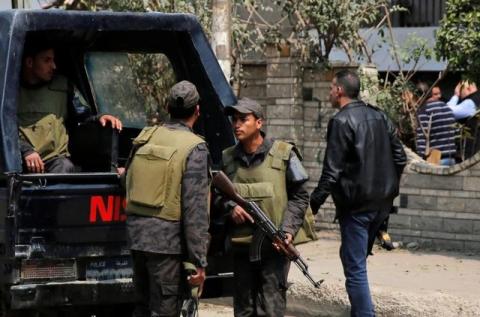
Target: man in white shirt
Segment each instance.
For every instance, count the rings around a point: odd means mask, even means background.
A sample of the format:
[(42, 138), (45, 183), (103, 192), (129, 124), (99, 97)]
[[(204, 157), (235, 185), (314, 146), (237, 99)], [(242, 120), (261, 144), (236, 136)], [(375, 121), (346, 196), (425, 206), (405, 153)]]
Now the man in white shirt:
[(452, 111), (457, 121), (471, 117), (475, 115), (477, 111), (478, 104), (475, 99), (480, 100), (478, 97), (478, 91), (477, 87), (475, 83), (471, 83), (467, 82), (459, 82), (456, 87), (453, 95), (450, 100), (447, 104)]

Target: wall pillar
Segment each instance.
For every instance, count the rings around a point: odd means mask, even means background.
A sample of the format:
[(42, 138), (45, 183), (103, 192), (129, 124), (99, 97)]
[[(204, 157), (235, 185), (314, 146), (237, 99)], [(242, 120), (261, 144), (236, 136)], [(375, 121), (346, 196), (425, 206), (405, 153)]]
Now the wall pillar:
[(271, 45), (267, 48), (266, 55), (266, 105), (265, 109), (267, 120), (267, 131), (269, 136), (280, 139), (294, 142), (302, 151), (304, 142), (304, 127), (303, 122), (304, 116), (302, 94), (302, 82), (301, 71), (298, 63), (295, 59), (291, 57), (289, 46), (284, 46), (280, 49), (276, 46)]

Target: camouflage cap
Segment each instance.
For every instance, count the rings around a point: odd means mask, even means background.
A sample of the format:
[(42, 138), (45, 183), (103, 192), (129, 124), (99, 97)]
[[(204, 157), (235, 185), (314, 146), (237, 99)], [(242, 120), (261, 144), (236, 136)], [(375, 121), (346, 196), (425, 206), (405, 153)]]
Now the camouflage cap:
[(229, 116), (231, 116), (236, 112), (244, 114), (248, 114), (252, 113), (253, 114), (258, 118), (264, 118), (264, 115), (262, 107), (257, 101), (247, 98), (240, 98), (242, 99), (238, 100), (237, 104), (233, 106), (229, 106), (225, 108), (225, 114)]
[(169, 94), (168, 99), (168, 107), (173, 108), (179, 109), (181, 108), (185, 109), (189, 109), (197, 105), (200, 98), (197, 90), (194, 84), (188, 81), (184, 80), (179, 82), (172, 87)]

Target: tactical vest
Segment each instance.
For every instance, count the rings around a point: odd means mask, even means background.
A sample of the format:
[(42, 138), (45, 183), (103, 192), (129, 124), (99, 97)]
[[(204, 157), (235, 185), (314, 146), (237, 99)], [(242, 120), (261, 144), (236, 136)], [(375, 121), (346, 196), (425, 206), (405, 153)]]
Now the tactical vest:
[[(275, 141), (270, 150), (261, 164), (257, 166), (248, 168), (240, 166), (234, 159), (234, 146), (223, 151), (223, 161), (225, 168), (225, 172), (234, 184), (236, 189), (241, 196), (248, 200), (256, 202), (259, 206), (277, 227), (281, 225), (288, 202), (288, 197), (286, 179), (286, 172), (293, 145), (282, 141)], [(296, 244), (308, 241), (316, 238), (314, 227), (314, 218), (311, 209), (308, 208), (303, 225), (296, 236), (294, 241)], [(245, 223), (240, 225), (235, 226), (232, 235), (232, 243), (250, 243), (252, 240), (253, 228), (251, 224)]]
[(127, 213), (155, 217), (171, 221), (179, 221), (181, 217), (181, 185), (187, 159), (192, 150), (198, 145), (205, 142), (200, 137), (191, 132), (187, 131), (170, 129), (162, 126), (146, 127), (133, 142), (135, 146), (140, 146), (136, 152), (128, 168), (127, 175)]
[(68, 85), (66, 78), (61, 76), (56, 76), (49, 84), (36, 88), (28, 88), (21, 87), (17, 112), (17, 118), (20, 137), (30, 143), (34, 149), (41, 157), (44, 161), (54, 157), (64, 155), (68, 156), (68, 136), (65, 125), (65, 120), (67, 115)]

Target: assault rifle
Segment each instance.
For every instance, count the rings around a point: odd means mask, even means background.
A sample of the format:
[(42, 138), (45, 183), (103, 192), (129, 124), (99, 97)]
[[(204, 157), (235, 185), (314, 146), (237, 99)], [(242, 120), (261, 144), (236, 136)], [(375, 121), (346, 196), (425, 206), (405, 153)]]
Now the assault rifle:
[(301, 256), (298, 250), (294, 247), (293, 243), (285, 244), (286, 235), (283, 231), (278, 229), (273, 223), (265, 214), (255, 202), (248, 201), (239, 195), (235, 189), (234, 185), (224, 173), (221, 171), (215, 174), (212, 181), (214, 187), (215, 187), (229, 199), (235, 202), (250, 214), (254, 220), (255, 223), (274, 244), (278, 247), (280, 252), (286, 256), (290, 261), (294, 262), (299, 269), (312, 284), (315, 288), (319, 288), (323, 280), (316, 282), (310, 274), (308, 270), (308, 266)]

